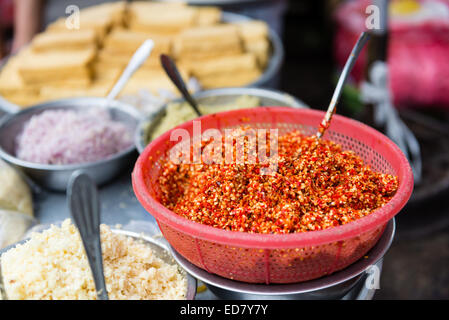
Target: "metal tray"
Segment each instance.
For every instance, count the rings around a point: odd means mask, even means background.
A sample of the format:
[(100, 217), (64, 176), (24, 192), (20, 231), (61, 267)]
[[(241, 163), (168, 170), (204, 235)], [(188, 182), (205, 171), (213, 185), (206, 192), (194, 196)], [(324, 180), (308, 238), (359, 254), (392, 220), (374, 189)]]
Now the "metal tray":
[[(246, 87), (261, 87), (276, 88), (278, 85), (278, 80), (280, 69), (284, 60), (284, 48), (281, 40), (278, 34), (271, 28), (269, 28), (269, 37), (271, 44), (271, 56), (268, 64), (262, 75), (254, 82), (247, 85)], [(227, 12), (223, 11), (222, 14), (222, 21), (230, 23), (242, 21), (250, 21), (254, 19), (244, 15)], [(0, 95), (0, 109), (8, 113), (14, 113), (20, 110), (20, 107), (7, 100)], [(0, 72), (7, 62), (10, 57), (7, 57), (0, 60)]]
[[(159, 257), (165, 262), (172, 265), (178, 264), (179, 271), (183, 273), (187, 278), (187, 287), (186, 300), (194, 300), (196, 295), (197, 287), (197, 280), (187, 273), (179, 265), (173, 258), (170, 254), (170, 250), (165, 244), (155, 240), (153, 237), (126, 230), (110, 228), (113, 233), (124, 235), (143, 242), (150, 247), (156, 254)], [(25, 243), (27, 239), (23, 240), (0, 250), (0, 259), (2, 254), (8, 251), (18, 245)]]

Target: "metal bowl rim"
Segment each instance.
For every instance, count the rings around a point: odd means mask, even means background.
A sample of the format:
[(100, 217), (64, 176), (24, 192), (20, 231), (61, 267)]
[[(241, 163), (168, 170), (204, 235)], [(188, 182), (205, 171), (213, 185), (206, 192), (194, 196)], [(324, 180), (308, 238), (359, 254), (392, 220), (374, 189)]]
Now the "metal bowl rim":
[[(294, 108), (308, 108), (308, 106), (302, 101), (294, 96), (279, 90), (266, 88), (246, 87), (229, 87), (225, 88), (218, 88), (201, 91), (193, 94), (193, 98), (197, 99), (233, 95), (246, 95), (258, 97), (264, 97), (271, 98), (267, 95), (275, 95), (279, 100), (289, 100), (288, 106)], [(184, 98), (180, 97), (163, 104), (157, 111), (141, 119), (136, 128), (134, 137), (135, 145), (140, 154), (146, 146), (144, 142), (145, 127), (153, 121), (157, 117), (161, 115), (161, 113), (165, 112), (166, 108), (169, 104), (186, 102)]]
[[(262, 295), (269, 295), (276, 296), (307, 293), (325, 289), (348, 281), (362, 275), (370, 266), (375, 265), (381, 260), (389, 249), (394, 238), (396, 227), (395, 217), (389, 221), (380, 238), (374, 246), (365, 255), (369, 258), (362, 258), (347, 267), (328, 276), (323, 277), (303, 282), (287, 284), (269, 284), (269, 285), (236, 281), (219, 276), (208, 272), (192, 264), (170, 246), (170, 250), (173, 257), (182, 267), (186, 272), (190, 273), (196, 278), (219, 289), (235, 291), (240, 293)], [(272, 290), (277, 288), (277, 292)]]
[[(26, 161), (18, 158), (5, 151), (1, 145), (0, 147), (0, 157), (10, 163), (26, 168), (50, 171), (67, 171), (79, 169), (84, 169), (94, 167), (117, 160), (133, 152), (136, 149), (135, 142), (131, 146), (124, 150), (114, 154), (109, 157), (97, 161), (77, 164), (59, 165), (43, 164)], [(19, 112), (6, 115), (0, 121), (0, 130), (9, 122), (16, 117), (41, 109), (65, 109), (64, 104), (73, 104), (88, 108), (88, 106), (81, 106), (89, 101), (96, 102), (106, 101), (106, 98), (92, 97), (78, 97), (76, 98), (69, 98), (50, 101), (27, 108), (19, 111)], [(136, 126), (134, 130), (138, 128), (141, 117), (140, 113), (130, 105), (114, 100), (111, 107), (119, 110), (127, 114), (136, 120)]]

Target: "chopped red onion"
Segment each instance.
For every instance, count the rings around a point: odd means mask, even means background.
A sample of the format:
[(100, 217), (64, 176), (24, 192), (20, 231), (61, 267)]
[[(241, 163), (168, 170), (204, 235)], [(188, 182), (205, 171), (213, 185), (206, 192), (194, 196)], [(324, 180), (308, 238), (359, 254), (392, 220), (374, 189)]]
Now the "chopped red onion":
[(18, 137), (16, 143), (16, 156), (21, 159), (32, 162), (46, 164), (78, 164), (98, 161), (111, 156), (131, 146), (133, 142), (131, 132), (124, 124), (112, 120), (107, 110), (99, 108), (93, 108), (82, 112), (70, 110), (48, 110), (34, 116), (26, 123), (22, 132)]

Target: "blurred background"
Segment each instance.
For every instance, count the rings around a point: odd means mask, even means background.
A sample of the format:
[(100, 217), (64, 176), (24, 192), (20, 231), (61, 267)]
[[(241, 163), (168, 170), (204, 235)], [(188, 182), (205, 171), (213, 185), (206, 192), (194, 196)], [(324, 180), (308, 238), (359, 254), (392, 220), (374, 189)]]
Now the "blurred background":
[[(393, 245), (385, 257), (380, 289), (374, 299), (449, 299), (449, 0), (396, 0), (389, 3), (389, 16), (387, 33), (376, 37), (377, 48), (367, 47), (353, 71), (351, 81), (346, 87), (336, 113), (352, 117), (373, 126), (386, 133), (403, 139), (405, 148), (409, 148), (409, 155), (420, 174), (411, 200), (397, 217), (397, 231)], [(210, 5), (220, 4), (224, 10), (243, 14), (266, 21), (281, 37), (285, 52), (277, 81), (273, 86), (295, 96), (311, 107), (325, 110), (331, 98), (339, 71), (359, 33), (365, 28), (366, 8), (370, 3), (383, 3), (381, 1), (355, 0), (351, 1), (335, 0), (279, 0), (263, 1), (195, 1)], [(65, 8), (72, 3), (81, 8), (104, 2), (89, 0), (50, 1), (26, 0), (0, 0), (0, 56), (5, 57), (27, 44), (35, 33), (44, 30), (47, 25), (65, 14)], [(369, 75), (374, 62), (383, 60), (388, 64), (388, 83), (376, 83)], [(363, 83), (371, 83), (371, 92), (380, 92), (373, 103), (361, 89)], [(19, 1), (29, 4), (33, 12), (18, 12)], [(375, 108), (383, 101), (389, 103), (395, 110)], [(35, 18), (20, 22), (16, 20), (30, 15)], [(419, 148), (413, 148), (413, 142), (418, 142)], [(384, 121), (378, 117), (384, 111)], [(387, 122), (393, 118), (400, 121)]]

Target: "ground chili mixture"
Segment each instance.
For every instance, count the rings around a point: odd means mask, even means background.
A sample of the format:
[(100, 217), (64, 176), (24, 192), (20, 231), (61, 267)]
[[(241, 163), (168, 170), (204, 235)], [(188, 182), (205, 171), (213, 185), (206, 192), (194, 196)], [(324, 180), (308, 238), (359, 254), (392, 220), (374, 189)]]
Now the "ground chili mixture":
[(278, 136), (278, 166), (274, 175), (260, 175), (261, 163), (176, 164), (168, 160), (163, 161), (161, 174), (158, 179), (161, 192), (159, 201), (165, 206), (179, 215), (191, 220), (207, 225), (227, 230), (267, 234), (272, 233), (281, 234), (319, 230), (348, 223), (369, 214), (389, 201), (398, 189), (398, 178), (392, 175), (374, 172), (353, 151), (343, 151), (341, 145), (311, 136), (305, 136), (296, 130), (287, 134)]

